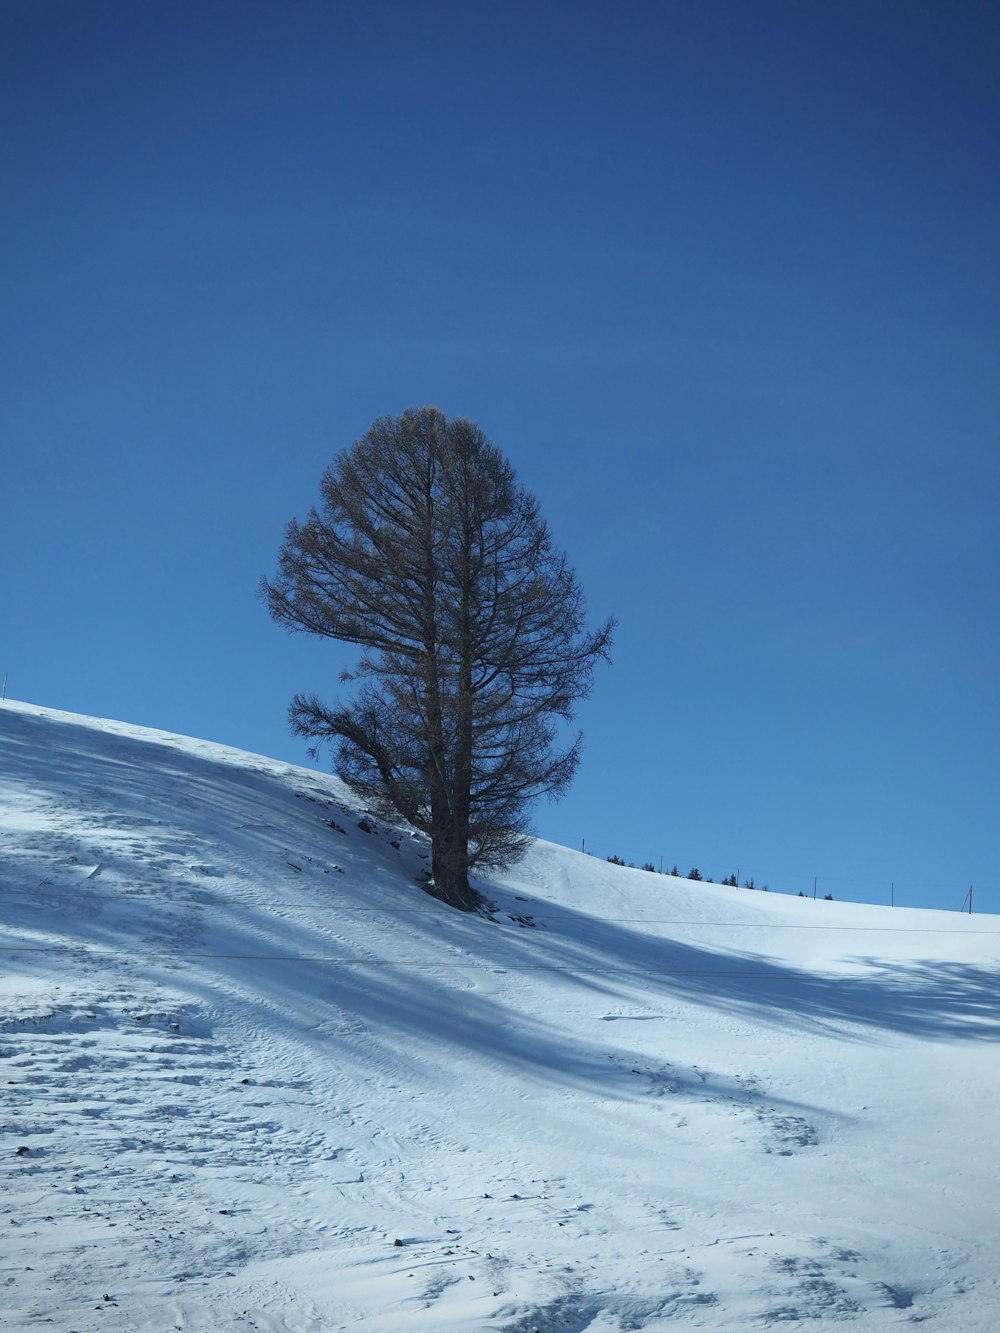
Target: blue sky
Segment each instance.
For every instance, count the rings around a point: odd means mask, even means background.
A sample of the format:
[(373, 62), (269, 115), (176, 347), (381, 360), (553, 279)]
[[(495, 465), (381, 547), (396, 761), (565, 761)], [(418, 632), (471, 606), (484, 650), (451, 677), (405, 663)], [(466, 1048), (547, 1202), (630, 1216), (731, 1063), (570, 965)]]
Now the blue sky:
[(426, 402), (475, 419), (511, 459), (576, 567), (596, 620), (613, 611), (621, 620), (614, 660), (579, 713), (588, 743), (577, 781), (561, 805), (536, 808), (537, 831), (559, 843), (721, 877), (737, 870), (777, 890), (888, 902), (958, 908), (971, 883), (980, 907), (998, 909), (997, 11), (993, 3), (672, 0), (573, 4), (0, 0), (0, 266), (1, 666), (12, 698), (184, 732), (303, 762), (304, 745), (286, 734), (285, 705), (297, 689), (334, 695), (352, 651), (284, 633), (255, 598), (289, 518), (308, 511), (324, 466), (377, 416)]

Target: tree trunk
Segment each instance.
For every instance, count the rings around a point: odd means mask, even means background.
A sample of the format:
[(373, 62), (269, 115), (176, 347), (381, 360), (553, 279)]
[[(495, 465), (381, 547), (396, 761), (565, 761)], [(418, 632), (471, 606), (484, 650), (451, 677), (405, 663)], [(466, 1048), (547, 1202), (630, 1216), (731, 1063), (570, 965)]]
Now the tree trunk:
[(482, 896), (470, 887), (468, 879), (469, 856), (468, 843), (468, 799), (464, 799), (453, 778), (449, 781), (446, 756), (441, 741), (440, 706), (436, 680), (428, 691), (430, 699), (428, 713), (431, 723), (429, 728), (438, 740), (429, 746), (428, 761), (428, 783), (430, 792), (431, 822), (432, 884), (429, 889), (433, 896), (450, 905), (464, 911), (474, 911), (482, 902)]
[(456, 834), (454, 827), (443, 828), (436, 836), (432, 832), (432, 872), (433, 882), (428, 891), (435, 897), (449, 905), (463, 911), (474, 911), (482, 904), (482, 895), (468, 884), (468, 850), (467, 839), (463, 844)]

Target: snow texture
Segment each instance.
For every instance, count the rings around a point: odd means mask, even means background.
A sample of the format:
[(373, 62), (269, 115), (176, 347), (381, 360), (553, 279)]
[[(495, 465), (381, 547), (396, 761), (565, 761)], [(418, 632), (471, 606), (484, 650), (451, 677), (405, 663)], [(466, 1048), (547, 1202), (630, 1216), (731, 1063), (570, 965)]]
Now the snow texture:
[(426, 841), (361, 809), (337, 779), (212, 744), (9, 702), (0, 707), (0, 1329), (474, 1333), (620, 1333), (625, 1330), (894, 1329), (910, 1324), (975, 1333), (998, 1328), (997, 918), (816, 901), (700, 884), (618, 867), (539, 841), (513, 872), (480, 885), (493, 906), (488, 918), (451, 912), (422, 892)]

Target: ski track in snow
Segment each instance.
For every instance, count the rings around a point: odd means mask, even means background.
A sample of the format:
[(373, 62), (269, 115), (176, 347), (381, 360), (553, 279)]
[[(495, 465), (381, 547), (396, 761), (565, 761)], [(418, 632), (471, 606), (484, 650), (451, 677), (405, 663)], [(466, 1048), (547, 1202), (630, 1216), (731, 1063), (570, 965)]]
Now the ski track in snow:
[(494, 905), (493, 922), (444, 910), (415, 885), (427, 861), (424, 841), (362, 810), (334, 778), (201, 742), (7, 702), (0, 710), (0, 1330), (230, 1330), (617, 1333), (621, 1330), (890, 1328), (919, 1323), (949, 1333), (997, 1328), (996, 918), (806, 901), (670, 880), (537, 842), (522, 865), (482, 887)]

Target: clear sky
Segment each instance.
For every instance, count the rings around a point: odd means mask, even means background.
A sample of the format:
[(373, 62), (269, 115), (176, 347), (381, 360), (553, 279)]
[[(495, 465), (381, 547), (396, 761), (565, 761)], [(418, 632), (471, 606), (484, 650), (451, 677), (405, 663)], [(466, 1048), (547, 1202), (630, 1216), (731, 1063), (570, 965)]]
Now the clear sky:
[(300, 688), (333, 697), (351, 650), (284, 633), (256, 600), (289, 518), (309, 510), (325, 464), (380, 415), (423, 403), (475, 419), (513, 462), (579, 573), (596, 621), (612, 611), (621, 620), (614, 660), (579, 713), (588, 743), (577, 781), (561, 805), (536, 808), (537, 832), (569, 846), (770, 886), (884, 903), (959, 908), (971, 883), (977, 908), (998, 907), (997, 6), (990, 0), (578, 0), (568, 3), (341, 3), (325, 0), (0, 0), (0, 668), (13, 698), (170, 729), (308, 763), (284, 724), (287, 701)]

